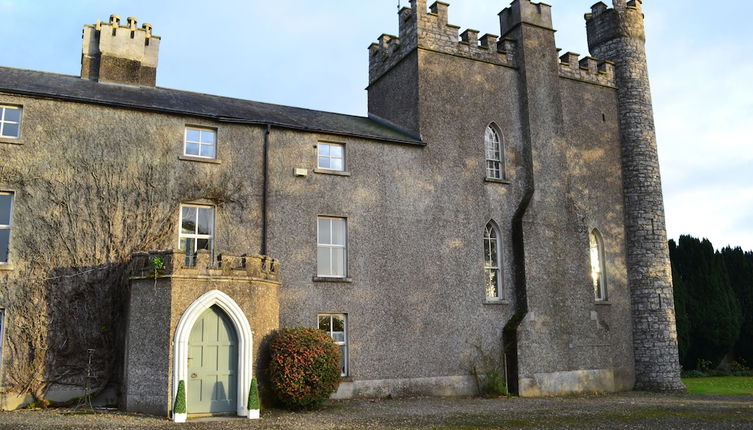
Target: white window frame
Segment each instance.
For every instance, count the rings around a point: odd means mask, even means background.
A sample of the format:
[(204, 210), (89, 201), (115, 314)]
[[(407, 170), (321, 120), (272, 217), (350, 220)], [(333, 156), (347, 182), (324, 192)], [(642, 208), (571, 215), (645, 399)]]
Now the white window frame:
[[(19, 106), (4, 105), (0, 105), (0, 139), (19, 139), (21, 136), (21, 127), (23, 111), (23, 108)], [(6, 115), (7, 109), (19, 110), (19, 121), (14, 121), (6, 120)], [(5, 135), (5, 124), (14, 124), (18, 125), (18, 132), (16, 136), (10, 135)]]
[[(486, 301), (496, 301), (503, 300), (501, 275), (502, 277), (501, 264), (500, 235), (499, 229), (494, 221), (490, 221), (485, 225), (484, 236), (484, 288)], [(496, 294), (492, 295), (487, 283), (490, 278), (490, 275), (496, 271)], [(492, 241), (495, 245), (496, 255), (491, 255), (491, 245)]]
[[(347, 247), (348, 239), (348, 227), (347, 218), (342, 217), (322, 216), (317, 216), (317, 259), (316, 263), (317, 267), (317, 277), (326, 278), (346, 278), (348, 273), (348, 251)], [(333, 235), (333, 221), (342, 221), (344, 225), (344, 244), (334, 244), (332, 239)], [(329, 250), (329, 269), (328, 273), (319, 273), (319, 250), (324, 248)], [(333, 265), (334, 261), (333, 254), (334, 249), (343, 249), (343, 262), (342, 260), (343, 274), (338, 274), (334, 273)], [(322, 238), (319, 226), (321, 220), (329, 220), (330, 224), (330, 238)], [(322, 241), (326, 239), (326, 243)]]
[[(193, 204), (181, 204), (180, 208), (178, 228), (178, 245), (179, 249), (186, 251), (186, 265), (190, 266), (193, 265), (193, 259), (197, 249), (198, 239), (209, 239), (209, 249), (212, 261), (214, 254), (215, 222), (216, 215), (214, 206)], [(198, 234), (198, 223), (199, 209), (209, 209), (211, 212), (211, 230), (210, 234)], [(196, 208), (195, 233), (183, 233), (183, 208)], [(182, 239), (194, 239), (193, 252), (189, 254), (187, 249), (184, 249), (181, 245)]]
[(11, 197), (10, 202), (11, 200), (8, 217), (9, 224), (0, 224), (0, 230), (8, 230), (8, 240), (7, 261), (0, 261), (0, 266), (5, 265), (10, 265), (10, 253), (12, 237), (13, 212), (14, 210), (15, 196), (13, 192), (4, 191), (0, 191), (0, 195), (8, 195)]
[[(210, 128), (191, 126), (186, 126), (184, 132), (184, 143), (183, 152), (184, 156), (211, 159), (217, 159), (217, 130)], [(214, 156), (210, 156), (200, 155), (202, 151), (202, 147), (212, 147), (214, 151)], [(204, 143), (202, 137), (205, 133), (211, 133), (214, 137), (214, 143)], [(187, 152), (188, 146), (189, 143), (198, 145), (198, 154), (191, 154)], [(189, 130), (199, 132), (199, 141), (189, 140), (188, 136)]]
[(484, 136), (485, 154), (485, 164), (486, 178), (493, 179), (503, 180), (505, 176), (504, 167), (504, 159), (503, 146), (501, 134), (493, 123), (486, 127)]
[[(317, 169), (336, 171), (340, 171), (342, 172), (346, 171), (346, 164), (345, 146), (344, 144), (329, 142), (318, 142), (317, 147)], [(340, 148), (342, 157), (332, 157), (332, 148)], [(341, 168), (332, 168), (332, 160), (340, 160)], [(325, 167), (320, 164), (322, 158), (327, 159), (329, 167)], [(324, 147), (328, 148), (328, 154), (324, 155), (322, 150)]]
[(0, 306), (0, 380), (2, 380), (3, 349), (4, 339), (5, 322), (6, 310)]
[(589, 231), (589, 240), (590, 272), (594, 294), (595, 301), (605, 301), (608, 299), (607, 292), (607, 277), (605, 263), (605, 252), (603, 242), (603, 237), (598, 229), (594, 228)]
[[(344, 313), (321, 313), (317, 315), (317, 328), (326, 332), (341, 349), (342, 360), (341, 373), (340, 377), (347, 377), (349, 374), (349, 368), (348, 333), (348, 314)], [(336, 340), (333, 328), (333, 317), (341, 317), (343, 321), (343, 341)], [(320, 323), (320, 318), (329, 318), (329, 323), (330, 331), (322, 330)]]

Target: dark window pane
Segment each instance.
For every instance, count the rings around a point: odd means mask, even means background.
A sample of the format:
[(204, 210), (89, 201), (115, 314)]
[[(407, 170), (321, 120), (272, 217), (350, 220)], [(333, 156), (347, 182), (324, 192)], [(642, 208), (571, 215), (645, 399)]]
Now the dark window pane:
[(325, 331), (329, 333), (331, 329), (330, 321), (330, 317), (328, 316), (319, 316), (319, 329)]
[(9, 250), (10, 230), (6, 229), (2, 229), (0, 232), (0, 263), (8, 263)]
[(346, 347), (344, 346), (340, 346), (340, 358), (341, 376), (347, 376), (346, 367)]
[(213, 210), (210, 208), (198, 208), (198, 234), (210, 235), (212, 234), (213, 214)]
[(333, 321), (333, 331), (342, 332), (344, 332), (344, 317), (340, 315), (335, 315), (332, 317)]
[(211, 240), (209, 239), (196, 239), (197, 241), (197, 250), (210, 250)]
[(13, 196), (6, 194), (0, 194), (0, 225), (10, 225), (11, 221), (11, 212), (12, 200)]
[(185, 233), (196, 234), (196, 212), (197, 208), (193, 207), (182, 207), (182, 232)]

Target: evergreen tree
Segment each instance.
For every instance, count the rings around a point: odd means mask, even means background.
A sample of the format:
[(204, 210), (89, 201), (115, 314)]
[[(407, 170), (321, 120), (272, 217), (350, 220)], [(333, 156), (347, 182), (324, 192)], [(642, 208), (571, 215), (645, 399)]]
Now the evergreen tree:
[(695, 363), (691, 363), (686, 360), (688, 352), (690, 348), (690, 340), (691, 322), (687, 312), (687, 289), (684, 282), (677, 269), (674, 262), (677, 258), (676, 254), (676, 245), (674, 241), (670, 239), (669, 246), (670, 258), (672, 262), (672, 274), (674, 303), (676, 318), (676, 324), (678, 340), (679, 357), (681, 365), (685, 369), (691, 369), (695, 367)]
[(739, 336), (742, 317), (739, 303), (730, 283), (724, 261), (720, 253), (715, 252), (711, 243), (706, 239), (700, 240), (690, 236), (680, 236), (679, 241), (673, 252), (675, 266), (687, 294), (683, 297), (690, 322), (689, 327), (690, 339), (684, 362), (692, 366), (701, 359), (710, 361), (712, 366), (717, 366), (721, 360), (736, 344)]
[(739, 247), (734, 248), (726, 247), (721, 252), (730, 280), (731, 285), (734, 290), (742, 312), (742, 323), (740, 333), (734, 349), (738, 362), (741, 358), (749, 366), (753, 365), (753, 252), (745, 252)]

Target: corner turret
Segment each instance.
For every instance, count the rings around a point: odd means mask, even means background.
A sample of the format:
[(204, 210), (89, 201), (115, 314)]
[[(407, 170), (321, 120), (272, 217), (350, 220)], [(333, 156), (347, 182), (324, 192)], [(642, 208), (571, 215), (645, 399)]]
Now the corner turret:
[(640, 0), (614, 0), (613, 9), (601, 2), (595, 4), (590, 13), (585, 15), (589, 48), (591, 55), (614, 63), (620, 119), (622, 172), (623, 182), (628, 277), (631, 294), (633, 321), (633, 337), (636, 379), (635, 390), (674, 391), (686, 389), (681, 382), (671, 276), (656, 139), (645, 51), (645, 33)]

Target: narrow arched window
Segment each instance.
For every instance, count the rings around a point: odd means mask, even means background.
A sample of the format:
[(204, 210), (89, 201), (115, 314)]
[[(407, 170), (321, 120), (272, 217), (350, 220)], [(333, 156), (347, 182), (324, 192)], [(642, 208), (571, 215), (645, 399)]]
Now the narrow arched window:
[(502, 145), (500, 135), (493, 125), (489, 125), (486, 129), (485, 134), (485, 147), (486, 169), (486, 174), (487, 178), (496, 179), (503, 179), (504, 177)]
[(595, 300), (602, 301), (607, 299), (605, 263), (603, 241), (599, 232), (597, 229), (592, 229), (589, 234), (590, 250), (591, 274), (592, 282), (594, 290)]
[(500, 289), (500, 266), (499, 243), (499, 234), (496, 225), (491, 221), (485, 226), (484, 239), (484, 254), (485, 260), (484, 264), (485, 280), (485, 294), (487, 299), (495, 300), (501, 298)]

